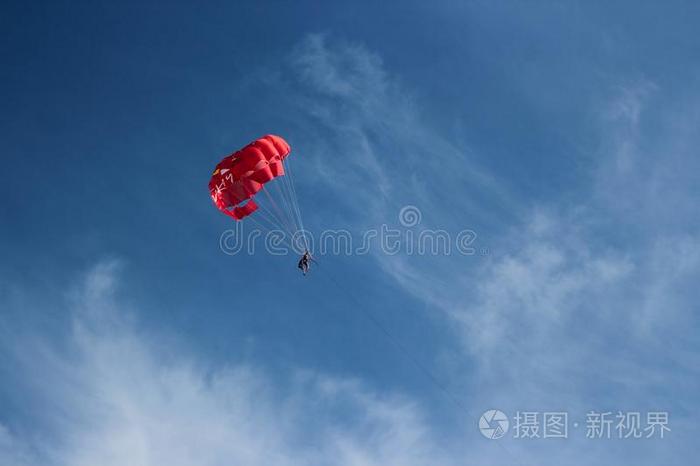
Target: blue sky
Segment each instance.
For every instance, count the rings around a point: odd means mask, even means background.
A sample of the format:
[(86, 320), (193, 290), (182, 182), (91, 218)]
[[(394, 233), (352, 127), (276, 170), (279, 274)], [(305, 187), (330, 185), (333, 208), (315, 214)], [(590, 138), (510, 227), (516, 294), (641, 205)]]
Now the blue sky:
[[(699, 5), (693, 2), (473, 2), (391, 4), (322, 2), (94, 3), (3, 4), (2, 26), (0, 234), (0, 463), (9, 465), (214, 464), (276, 465), (685, 464), (697, 456), (699, 374), (700, 184), (700, 76)], [(233, 225), (211, 205), (206, 186), (213, 167), (224, 156), (265, 133), (282, 134), (290, 143), (298, 197), (307, 229), (317, 234), (326, 229), (346, 229), (357, 235), (383, 225), (399, 229), (399, 211), (406, 205), (421, 209), (421, 229), (474, 230), (476, 255), (385, 254), (377, 247), (365, 255), (318, 257), (321, 264), (302, 280), (294, 256), (223, 254), (218, 238)], [(568, 411), (571, 425), (569, 439), (485, 439), (476, 427), (480, 414), (493, 407), (513, 416), (518, 411)], [(671, 430), (664, 439), (585, 439), (585, 414), (590, 411), (668, 411)], [(399, 350), (364, 314), (369, 312), (406, 350)]]

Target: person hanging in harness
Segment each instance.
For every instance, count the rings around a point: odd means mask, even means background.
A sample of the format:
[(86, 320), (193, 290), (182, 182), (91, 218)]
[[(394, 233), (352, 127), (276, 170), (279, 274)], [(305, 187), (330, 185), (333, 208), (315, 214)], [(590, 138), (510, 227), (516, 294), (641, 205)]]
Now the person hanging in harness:
[(308, 250), (306, 250), (300, 259), (298, 263), (298, 267), (302, 272), (304, 276), (306, 275), (309, 270), (310, 265), (310, 261), (311, 262), (317, 263), (316, 262), (313, 258)]

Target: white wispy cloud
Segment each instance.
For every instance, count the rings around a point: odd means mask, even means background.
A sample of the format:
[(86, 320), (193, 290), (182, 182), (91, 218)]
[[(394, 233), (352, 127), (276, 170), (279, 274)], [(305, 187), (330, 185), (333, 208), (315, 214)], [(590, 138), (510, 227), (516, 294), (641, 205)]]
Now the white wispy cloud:
[[(518, 204), (503, 185), (479, 166), (470, 149), (445, 136), (431, 126), (431, 122), (422, 116), (415, 100), (396, 77), (387, 73), (380, 57), (360, 45), (344, 42), (331, 42), (326, 35), (314, 34), (307, 36), (291, 53), (285, 73), (281, 76), (265, 72), (270, 87), (276, 89), (275, 100), (295, 117), (297, 130), (305, 137), (299, 139), (296, 148), (306, 159), (314, 159), (313, 183), (327, 183), (326, 192), (337, 194), (340, 201), (367, 224), (395, 220), (399, 202), (418, 204), (427, 211), (439, 211), (447, 193), (457, 190), (480, 192), (486, 191), (502, 205), (516, 208)], [(489, 207), (481, 205), (469, 196), (462, 195), (447, 200), (453, 207), (494, 220), (495, 216)]]
[[(574, 202), (526, 207), (515, 202), (509, 203), (511, 223), (502, 222), (500, 237), (490, 239), (503, 253), (480, 266), (480, 270), (454, 271), (460, 261), (443, 261), (443, 269), (425, 266), (430, 258), (400, 257), (378, 257), (383, 266), (411, 293), (437, 305), (456, 317), (455, 308), (466, 309), (465, 303), (475, 299), (493, 309), (505, 306), (530, 309), (536, 317), (558, 319), (567, 310), (586, 304), (592, 294), (613, 299), (606, 286), (623, 285), (628, 292), (640, 279), (665, 281), (653, 272), (664, 267), (654, 255), (655, 241), (670, 241), (685, 249), (686, 261), (693, 264), (682, 268), (683, 273), (694, 273), (694, 220), (687, 215), (675, 232), (660, 228), (654, 217), (669, 209), (669, 203), (685, 206), (696, 201), (697, 191), (685, 171), (697, 164), (681, 142), (693, 136), (684, 129), (693, 123), (668, 122), (666, 132), (660, 132), (653, 151), (643, 146), (650, 141), (642, 132), (646, 104), (658, 91), (656, 84), (642, 78), (636, 82), (619, 86), (607, 106), (600, 111), (601, 141), (597, 172), (591, 181), (590, 191), (574, 197)], [(338, 168), (331, 187), (346, 192), (354, 177), (367, 179), (362, 190), (375, 196), (379, 191), (372, 186), (389, 183), (391, 193), (399, 199), (416, 199), (429, 213), (450, 223), (458, 212), (471, 213), (468, 207), (470, 191), (464, 185), (475, 180), (477, 194), (497, 195), (508, 192), (507, 182), (485, 172), (469, 149), (456, 147), (448, 137), (421, 121), (416, 104), (405, 89), (384, 70), (381, 59), (361, 46), (342, 43), (330, 44), (324, 36), (312, 35), (296, 48), (293, 57), (299, 76), (315, 93), (332, 95), (336, 100), (329, 102), (312, 99), (322, 115), (335, 117), (325, 121), (327, 136), (341, 141), (338, 146), (348, 146), (348, 158), (357, 157), (364, 162), (355, 166)], [(401, 150), (401, 164), (395, 164), (396, 153), (385, 150), (381, 140), (366, 137), (388, 130), (392, 145), (401, 149), (416, 145), (426, 152)], [(637, 223), (628, 248), (606, 240), (620, 227), (625, 228), (630, 220)], [(391, 203), (375, 204), (377, 216), (387, 218), (395, 215)], [(463, 320), (481, 319), (483, 311), (464, 311)], [(462, 208), (440, 207), (440, 200), (453, 199)], [(432, 192), (424, 186), (432, 182), (440, 183), (439, 192)], [(365, 150), (353, 151), (357, 134)], [(357, 130), (353, 134), (335, 130), (348, 126)], [(671, 235), (659, 235), (660, 230)]]
[[(280, 387), (264, 370), (248, 365), (225, 366), (213, 370), (172, 339), (139, 330), (131, 312), (117, 297), (119, 262), (106, 262), (92, 269), (72, 294), (68, 306), (73, 325), (64, 347), (53, 347), (48, 341), (27, 347), (27, 339), (5, 338), (4, 346), (20, 367), (14, 384), (32, 387), (30, 401), (42, 409), (25, 411), (30, 418), (17, 436), (8, 425), (0, 427), (0, 462), (9, 465), (208, 465), (231, 464), (260, 465), (363, 465), (449, 463), (440, 450), (416, 403), (398, 394), (377, 394), (357, 380), (335, 378), (301, 369)], [(42, 335), (34, 335), (32, 340), (42, 342)]]

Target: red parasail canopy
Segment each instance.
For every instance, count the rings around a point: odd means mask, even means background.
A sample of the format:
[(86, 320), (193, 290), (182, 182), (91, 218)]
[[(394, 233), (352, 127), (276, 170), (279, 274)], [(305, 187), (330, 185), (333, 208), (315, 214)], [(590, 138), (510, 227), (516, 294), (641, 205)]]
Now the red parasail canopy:
[(264, 185), (279, 176), (284, 175), (284, 167), (282, 162), (290, 153), (291, 149), (288, 143), (281, 137), (274, 135), (266, 135), (254, 141), (243, 148), (224, 158), (216, 167), (209, 183), (209, 189), (212, 199), (219, 210), (237, 220), (241, 220), (256, 211), (258, 207), (254, 200), (254, 196), (262, 189)]

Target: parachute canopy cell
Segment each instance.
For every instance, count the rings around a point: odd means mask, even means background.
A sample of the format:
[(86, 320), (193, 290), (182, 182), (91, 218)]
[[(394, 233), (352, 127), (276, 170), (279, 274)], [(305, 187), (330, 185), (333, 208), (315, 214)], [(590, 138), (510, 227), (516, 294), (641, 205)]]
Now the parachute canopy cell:
[(263, 188), (265, 184), (284, 174), (283, 160), (290, 154), (291, 146), (282, 138), (275, 135), (266, 135), (254, 141), (243, 148), (226, 157), (216, 166), (209, 183), (209, 189), (213, 202), (219, 210), (236, 220), (240, 220), (250, 215), (259, 208), (253, 197)]

